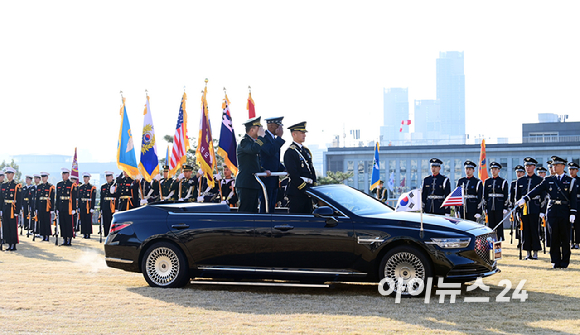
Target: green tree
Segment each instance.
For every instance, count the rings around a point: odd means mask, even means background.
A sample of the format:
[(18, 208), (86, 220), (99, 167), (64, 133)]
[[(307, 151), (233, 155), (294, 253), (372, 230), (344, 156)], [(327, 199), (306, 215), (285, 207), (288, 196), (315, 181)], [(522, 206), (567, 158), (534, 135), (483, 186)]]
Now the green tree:
[(4, 160), (0, 165), (0, 169), (2, 169), (2, 170), (6, 167), (11, 167), (15, 169), (16, 171), (14, 178), (15, 182), (20, 183), (21, 183), (21, 172), (19, 171), (19, 167), (14, 161), (14, 159), (12, 159), (12, 160), (8, 165)]
[(349, 178), (353, 177), (353, 172), (344, 172), (338, 171), (336, 172), (328, 171), (326, 177), (323, 177), (317, 178), (317, 183), (321, 185), (332, 184), (342, 184), (346, 180)]

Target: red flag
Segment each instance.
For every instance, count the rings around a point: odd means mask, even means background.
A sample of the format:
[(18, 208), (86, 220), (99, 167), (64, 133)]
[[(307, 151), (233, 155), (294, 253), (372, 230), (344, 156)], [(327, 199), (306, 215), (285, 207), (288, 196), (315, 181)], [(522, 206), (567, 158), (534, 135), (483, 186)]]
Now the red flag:
[(486, 156), (485, 141), (486, 140), (482, 139), (480, 155), (478, 169), (478, 177), (483, 183), (488, 177), (487, 165)]
[(251, 92), (249, 92), (249, 95), (247, 103), (247, 110), (249, 114), (249, 119), (253, 118), (256, 116), (255, 111), (255, 105), (253, 100), (251, 96)]
[(78, 181), (79, 175), (78, 167), (77, 154), (77, 149), (75, 146), (75, 151), (73, 160), (72, 165), (71, 173), (71, 177), (76, 177)]

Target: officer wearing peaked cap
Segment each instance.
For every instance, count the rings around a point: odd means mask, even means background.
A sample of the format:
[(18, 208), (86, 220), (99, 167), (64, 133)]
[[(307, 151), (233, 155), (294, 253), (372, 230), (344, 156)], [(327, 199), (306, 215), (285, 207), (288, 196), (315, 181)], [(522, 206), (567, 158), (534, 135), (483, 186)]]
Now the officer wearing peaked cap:
[(265, 132), (261, 124), (261, 117), (255, 117), (245, 122), (246, 133), (238, 145), (237, 150), (238, 173), (235, 186), (239, 201), (239, 205), (238, 212), (258, 213), (258, 201), (261, 191), (261, 187), (253, 174), (260, 172), (266, 172), (268, 177), (270, 176), (270, 171), (263, 168), (260, 163), (260, 156), (261, 148), (264, 144), (264, 138)]
[(425, 213), (437, 214), (442, 215), (444, 214), (448, 216), (451, 212), (449, 207), (442, 208), (441, 206), (446, 198), (451, 192), (449, 179), (446, 177), (440, 174), (441, 165), (443, 162), (437, 158), (432, 158), (430, 161), (432, 175), (426, 177), (423, 181), (422, 190), (421, 188), (423, 209)]
[[(495, 162), (490, 163), (491, 177), (485, 180), (483, 187), (484, 191), (483, 196), (483, 205), (488, 220), (487, 221), (488, 226), (492, 228), (496, 227), (506, 214), (509, 202), (508, 194), (509, 188), (506, 180), (499, 176), (499, 173), (502, 167), (501, 163)], [(498, 239), (503, 241), (505, 240), (503, 227), (498, 227), (497, 231)]]
[(22, 185), (18, 183), (14, 180), (15, 169), (11, 167), (7, 167), (4, 171), (7, 181), (1, 184), (0, 189), (0, 215), (2, 218), (2, 231), (4, 242), (9, 245), (7, 251), (17, 251), (16, 246), (19, 242), (18, 235), (19, 210), (21, 207), (21, 193)]
[(191, 202), (195, 202), (198, 196), (199, 190), (199, 179), (196, 177), (192, 177), (193, 171), (193, 166), (188, 164), (183, 164), (181, 169), (183, 176), (179, 177), (177, 182), (173, 183), (173, 191), (175, 195), (175, 199), (179, 201)]
[(538, 174), (541, 178), (545, 178), (547, 174), (547, 169), (544, 167), (538, 167), (536, 170)]
[(548, 205), (548, 213), (547, 217), (548, 227), (551, 231), (551, 239), (550, 256), (553, 268), (567, 268), (570, 261), (570, 229), (575, 220), (577, 209), (577, 187), (574, 185), (576, 180), (565, 174), (564, 169), (567, 161), (557, 156), (552, 156), (552, 161), (555, 171), (555, 175), (547, 177), (538, 185), (519, 200), (516, 204), (518, 206), (523, 206), (542, 193), (548, 193), (550, 197)]
[[(70, 180), (72, 181), (73, 185), (71, 193), (74, 193), (74, 197), (76, 202), (75, 207), (78, 208), (78, 200), (79, 196), (78, 193), (80, 185), (79, 181), (78, 176), (70, 174)], [(79, 231), (80, 229), (80, 219), (78, 219), (79, 212), (78, 211), (73, 215), (72, 215), (74, 231)], [(75, 232), (72, 236), (76, 236)]]
[(510, 187), (510, 207), (513, 208), (517, 199), (516, 198), (516, 186), (517, 180), (525, 175), (525, 168), (521, 165), (517, 165), (513, 168), (516, 173), (516, 179), (511, 182)]
[(171, 177), (169, 177), (169, 172), (170, 170), (168, 165), (164, 165), (163, 168), (163, 178), (162, 178), (154, 184), (154, 188), (158, 188), (159, 200), (162, 201), (167, 200), (171, 200), (175, 193), (173, 190), (173, 185), (175, 180)]
[[(261, 147), (260, 158), (261, 166), (265, 169), (274, 172), (283, 172), (285, 169), (284, 165), (280, 162), (280, 151), (285, 142), (282, 138), (283, 134), (283, 125), (282, 123), (283, 117), (276, 117), (272, 118), (266, 119), (267, 124), (267, 128), (265, 132), (263, 144)], [(265, 186), (268, 197), (269, 205), (269, 212), (273, 213), (277, 200), (277, 196), (279, 185), (279, 177), (269, 177), (262, 179)], [(265, 207), (266, 205), (262, 194), (260, 197), (260, 213), (266, 213)]]
[[(539, 234), (539, 220), (545, 216), (545, 211), (542, 207), (542, 202), (546, 195), (546, 191), (543, 191), (526, 200), (526, 204), (521, 213), (523, 250), (527, 251), (526, 259), (537, 260), (537, 251), (541, 250), (541, 246)], [(518, 179), (516, 183), (516, 194), (515, 198), (518, 202), (522, 198), (542, 182), (542, 178), (535, 174), (535, 168), (538, 162), (533, 158), (527, 156), (524, 160), (526, 175)]]
[(139, 201), (139, 182), (135, 180), (128, 175), (124, 170), (121, 175), (117, 177), (117, 190), (116, 192), (118, 196), (117, 201), (117, 211), (127, 211), (131, 209), (139, 207), (140, 202)]
[(42, 183), (37, 186), (36, 195), (35, 215), (37, 218), (38, 233), (43, 237), (43, 241), (49, 241), (49, 236), (52, 235), (51, 228), (51, 217), (56, 209), (55, 198), (56, 193), (55, 186), (49, 183), (48, 180), (49, 172), (40, 172)]
[(79, 197), (78, 201), (81, 225), (81, 233), (83, 234), (83, 238), (89, 239), (92, 232), (92, 217), (94, 210), (96, 195), (96, 187), (90, 184), (91, 174), (86, 172), (82, 174), (84, 183), (80, 186), (78, 191)]
[(76, 193), (73, 188), (73, 182), (69, 179), (70, 173), (70, 169), (62, 168), (62, 181), (58, 182), (56, 188), (56, 209), (58, 213), (58, 217), (60, 230), (63, 241), (62, 245), (67, 246), (71, 246), (74, 227), (73, 217), (76, 213)]
[[(577, 206), (580, 201), (580, 177), (578, 174), (579, 164), (573, 162), (569, 162), (568, 164), (570, 176), (575, 179), (574, 183), (576, 188), (577, 200)], [(579, 249), (580, 239), (580, 224), (576, 222), (573, 226), (571, 233), (571, 249)]]
[(306, 135), (306, 122), (301, 122), (287, 128), (291, 131), (293, 142), (286, 150), (284, 156), (284, 163), (288, 172), (290, 180), (286, 190), (289, 201), (289, 213), (312, 213), (312, 202), (310, 198), (306, 193), (307, 189), (316, 185), (316, 176), (314, 167), (312, 161), (312, 155), (309, 149), (303, 145)]
[(462, 186), (464, 197), (465, 204), (466, 202), (465, 211), (463, 206), (458, 206), (459, 217), (469, 220), (475, 221), (481, 217), (482, 211), (482, 207), (483, 185), (480, 179), (474, 176), (474, 170), (477, 165), (469, 159), (464, 162), (465, 173), (466, 171), (466, 177), (460, 178), (457, 183), (457, 187)]
[(23, 229), (28, 230), (34, 227), (29, 227), (29, 222), (31, 222), (30, 217), (31, 213), (33, 213), (33, 208), (34, 208), (33, 204), (35, 193), (35, 187), (33, 183), (33, 175), (26, 175), (25, 180), (26, 184), (22, 188), (21, 194), (22, 198), (21, 204), (22, 206), (21, 210), (23, 214)]
[(105, 171), (104, 174), (105, 174), (106, 182), (101, 185), (100, 194), (100, 204), (102, 231), (103, 236), (107, 236), (110, 230), (111, 223), (113, 215), (116, 211), (117, 195), (117, 185), (112, 171)]

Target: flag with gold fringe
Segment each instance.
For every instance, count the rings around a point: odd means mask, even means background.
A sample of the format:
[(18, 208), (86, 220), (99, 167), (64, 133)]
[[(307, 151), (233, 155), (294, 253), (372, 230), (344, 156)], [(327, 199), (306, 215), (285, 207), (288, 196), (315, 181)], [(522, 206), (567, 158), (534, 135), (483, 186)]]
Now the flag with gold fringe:
[(125, 98), (122, 98), (122, 105), (120, 110), (121, 122), (118, 140), (117, 155), (117, 165), (119, 169), (127, 173), (131, 178), (135, 178), (139, 173), (137, 166), (133, 139), (125, 105)]
[(140, 162), (138, 167), (141, 174), (146, 181), (151, 182), (155, 176), (159, 174), (159, 168), (155, 135), (155, 129), (153, 124), (149, 100), (149, 96), (147, 94), (144, 112), (144, 118), (141, 149)]
[(200, 124), (198, 141), (198, 145), (196, 151), (196, 156), (197, 162), (203, 172), (203, 175), (207, 178), (208, 186), (212, 188), (216, 185), (213, 176), (213, 172), (216, 166), (216, 159), (213, 144), (212, 133), (208, 113), (208, 106), (206, 97), (207, 93), (207, 78), (206, 80), (206, 85), (202, 93), (201, 104), (202, 111), (200, 119)]
[(226, 93), (222, 103), (223, 114), (222, 115), (222, 122), (219, 141), (217, 152), (217, 154), (224, 158), (225, 163), (232, 172), (234, 176), (237, 175), (238, 168), (237, 167), (237, 156), (236, 152), (237, 148), (237, 144), (231, 118), (229, 107), (230, 103)]

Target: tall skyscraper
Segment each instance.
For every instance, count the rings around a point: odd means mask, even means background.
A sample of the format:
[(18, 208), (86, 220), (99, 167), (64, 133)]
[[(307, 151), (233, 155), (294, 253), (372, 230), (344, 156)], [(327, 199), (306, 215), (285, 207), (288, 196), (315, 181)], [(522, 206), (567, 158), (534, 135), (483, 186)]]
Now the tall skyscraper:
[(396, 143), (404, 138), (404, 134), (409, 133), (409, 126), (405, 125), (402, 132), (400, 132), (401, 125), (401, 121), (409, 119), (409, 111), (408, 88), (389, 88), (383, 90), (384, 106), (384, 122), (380, 129), (381, 143), (386, 145), (390, 142)]
[(439, 101), (440, 106), (441, 134), (449, 135), (449, 139), (456, 140), (464, 139), (465, 135), (465, 86), (464, 63), (464, 52), (452, 51), (440, 52), (439, 57), (436, 61), (436, 96)]

